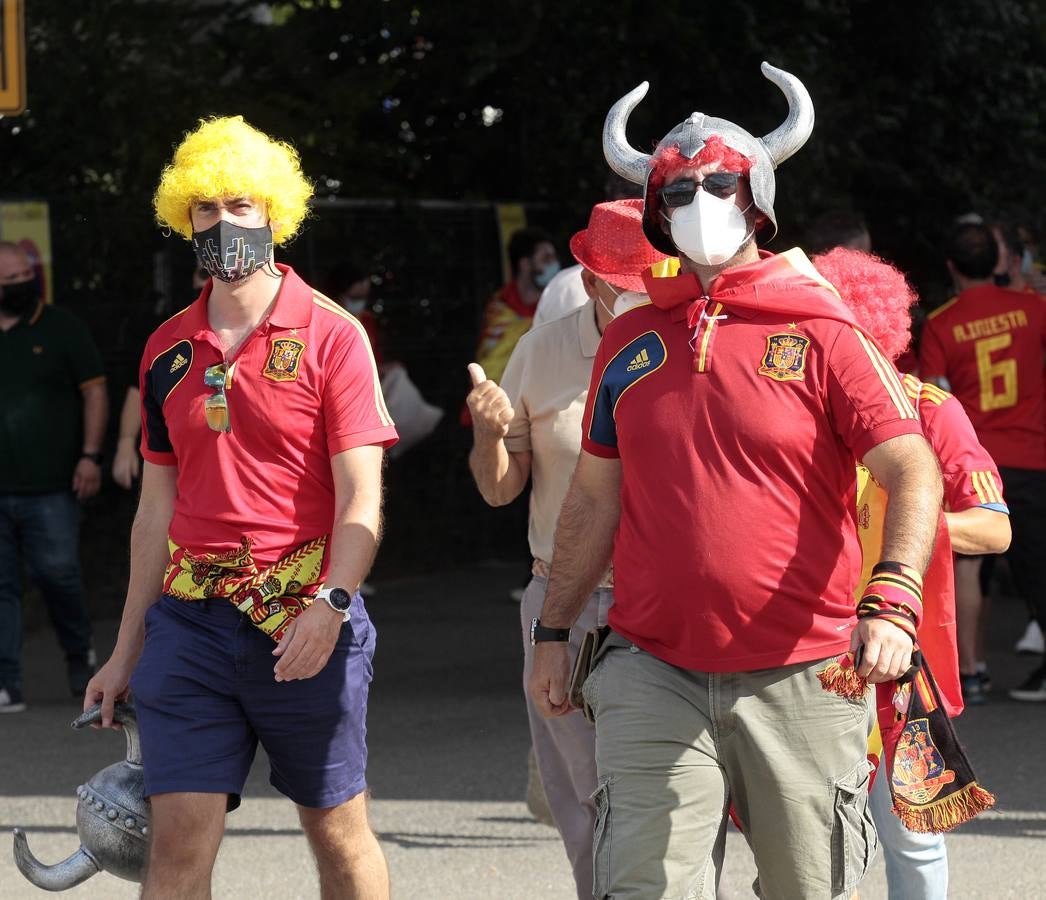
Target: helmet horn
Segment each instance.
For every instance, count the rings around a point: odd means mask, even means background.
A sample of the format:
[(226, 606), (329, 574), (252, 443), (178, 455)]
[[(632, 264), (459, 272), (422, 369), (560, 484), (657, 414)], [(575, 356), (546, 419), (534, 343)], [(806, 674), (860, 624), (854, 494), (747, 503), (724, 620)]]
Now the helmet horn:
[(66, 859), (56, 864), (48, 866), (40, 862), (29, 849), (26, 834), (17, 827), (14, 831), (14, 853), (16, 864), (20, 872), (34, 885), (47, 891), (62, 891), (67, 890), (83, 882), (102, 869), (91, 855), (82, 847)]
[(814, 121), (814, 113), (812, 101), (807, 91), (798, 78), (764, 61), (761, 65), (761, 70), (765, 77), (779, 87), (787, 99), (789, 110), (787, 118), (778, 128), (760, 139), (770, 156), (775, 168), (786, 160), (803, 146), (812, 132)]
[(645, 96), (650, 84), (644, 81), (612, 106), (606, 117), (603, 132), (603, 147), (605, 157), (611, 169), (623, 178), (633, 183), (641, 185), (645, 182), (650, 155), (638, 152), (628, 143), (626, 132), (627, 121), (632, 111)]

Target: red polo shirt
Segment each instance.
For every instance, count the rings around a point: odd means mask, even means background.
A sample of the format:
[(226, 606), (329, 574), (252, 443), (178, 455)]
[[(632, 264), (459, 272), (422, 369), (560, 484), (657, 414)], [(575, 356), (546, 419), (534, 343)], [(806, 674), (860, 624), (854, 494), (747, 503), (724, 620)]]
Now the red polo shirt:
[(927, 380), (945, 377), (950, 388), (966, 410), (980, 440), (997, 464), (1006, 467), (1039, 470), (1046, 469), (1046, 433), (1044, 429), (1043, 354), (1046, 349), (1046, 300), (1037, 294), (1006, 289), (989, 284), (970, 288), (929, 314), (922, 333), (920, 348), (920, 377)]
[(852, 315), (798, 250), (723, 272), (710, 286), (708, 303), (687, 303), (683, 296), (659, 297), (659, 283), (686, 285), (686, 278), (646, 281), (654, 303), (633, 309), (608, 325), (596, 356), (583, 429), (582, 449), (597, 456), (621, 458), (621, 518), (615, 541), (615, 602), (608, 621), (615, 630), (672, 665), (707, 671), (744, 671), (824, 658), (846, 650), (856, 618), (852, 593), (860, 575), (862, 558), (855, 527), (855, 460), (889, 437), (920, 432), (919, 422), (894, 371), (875, 344), (852, 324)]
[(335, 487), (329, 459), (345, 449), (372, 444), (391, 446), (398, 437), (383, 400), (373, 356), (363, 328), (353, 316), (303, 282), (289, 266), (276, 265), (285, 276), (272, 311), (231, 358), (226, 393), (232, 431), (224, 434), (208, 428), (203, 402), (215, 392), (204, 384), (204, 369), (224, 361), (223, 351), (209, 324), (207, 312), (210, 282), (193, 304), (163, 324), (148, 340), (141, 368), (142, 416), (142, 454), (149, 463), (177, 466), (177, 495), (169, 538), (194, 554), (219, 553), (237, 548), (245, 538), (251, 541), (254, 561), (263, 565), (277, 561), (297, 546), (332, 531)]

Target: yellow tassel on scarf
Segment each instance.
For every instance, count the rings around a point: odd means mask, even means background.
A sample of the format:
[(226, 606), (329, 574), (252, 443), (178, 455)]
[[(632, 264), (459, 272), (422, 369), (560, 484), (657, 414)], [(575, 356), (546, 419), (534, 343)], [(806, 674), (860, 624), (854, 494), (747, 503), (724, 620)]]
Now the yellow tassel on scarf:
[(828, 664), (824, 670), (818, 673), (818, 677), (824, 689), (849, 699), (859, 699), (864, 696), (867, 689), (867, 681), (856, 672), (854, 651), (848, 651), (836, 660)]
[(975, 782), (971, 782), (958, 791), (926, 805), (914, 806), (899, 797), (895, 798), (893, 810), (909, 831), (917, 833), (944, 833), (966, 822), (995, 805), (996, 799), (993, 794)]

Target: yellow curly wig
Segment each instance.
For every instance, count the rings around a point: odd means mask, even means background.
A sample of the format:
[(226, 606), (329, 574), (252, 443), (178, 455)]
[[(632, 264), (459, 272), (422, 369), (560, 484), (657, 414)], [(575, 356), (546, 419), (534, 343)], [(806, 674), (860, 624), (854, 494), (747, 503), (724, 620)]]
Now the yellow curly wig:
[(287, 143), (274, 140), (246, 123), (241, 116), (203, 119), (197, 128), (187, 135), (175, 151), (172, 163), (165, 168), (153, 200), (157, 221), (188, 239), (192, 236), (190, 204), (201, 199), (246, 196), (266, 204), (275, 244), (284, 243), (296, 234), (307, 213), (307, 205), (314, 189), (303, 173), (297, 151)]

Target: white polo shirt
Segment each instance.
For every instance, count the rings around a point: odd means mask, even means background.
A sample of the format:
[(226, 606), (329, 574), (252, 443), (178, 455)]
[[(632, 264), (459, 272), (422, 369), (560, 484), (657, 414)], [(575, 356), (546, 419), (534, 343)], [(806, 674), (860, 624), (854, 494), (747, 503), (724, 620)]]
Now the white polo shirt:
[(590, 298), (581, 308), (565, 316), (533, 329), (520, 338), (507, 365), (501, 384), (513, 407), (514, 414), (505, 443), (509, 452), (531, 452), (532, 491), (530, 499), (529, 540), (531, 551), (535, 558), (551, 563), (555, 525), (581, 450), (582, 422), (595, 354), (600, 341), (594, 303)]

